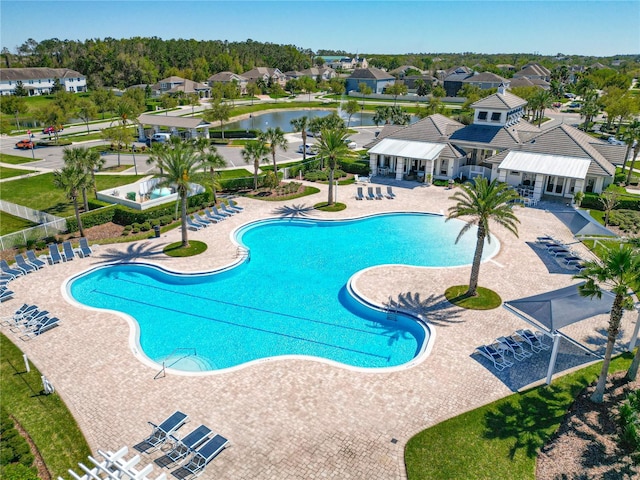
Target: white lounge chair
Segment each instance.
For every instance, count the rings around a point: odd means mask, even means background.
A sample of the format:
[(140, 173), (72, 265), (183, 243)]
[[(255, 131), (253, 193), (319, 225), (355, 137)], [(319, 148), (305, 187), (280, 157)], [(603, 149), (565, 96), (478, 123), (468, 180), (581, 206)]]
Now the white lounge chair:
[(506, 347), (505, 351), (512, 354), (517, 361), (522, 361), (532, 356), (532, 353), (525, 349), (521, 342), (517, 341), (513, 336), (505, 336), (497, 338), (497, 341)]
[(542, 339), (545, 335), (539, 332), (535, 332), (535, 333), (528, 329), (521, 329), (516, 331), (517, 336), (528, 344), (533, 352), (537, 353), (543, 350), (549, 350), (550, 346), (545, 344)]
[(489, 345), (483, 345), (477, 348), (478, 352), (482, 355), (488, 359), (492, 361), (493, 365), (496, 369), (496, 370), (501, 371), (514, 365), (513, 363), (507, 360), (504, 355), (504, 349), (499, 346)]

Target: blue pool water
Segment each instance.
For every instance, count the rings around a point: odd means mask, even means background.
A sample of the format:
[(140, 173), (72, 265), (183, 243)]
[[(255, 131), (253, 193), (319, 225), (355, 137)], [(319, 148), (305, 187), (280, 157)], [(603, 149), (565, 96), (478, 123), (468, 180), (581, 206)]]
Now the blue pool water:
[[(455, 246), (454, 241), (463, 224), (457, 220), (445, 222), (442, 216), (404, 213), (379, 215), (349, 221), (328, 221), (281, 219), (256, 222), (241, 228), (236, 235), (236, 240), (250, 250), (250, 260), (224, 271), (197, 275), (174, 274), (152, 266), (137, 264), (122, 264), (96, 268), (74, 279), (68, 287), (71, 296), (79, 302), (90, 306), (120, 311), (132, 316), (139, 323), (139, 344), (150, 359), (178, 370), (214, 370), (236, 366), (253, 360), (284, 355), (303, 355), (324, 358), (355, 367), (374, 368), (398, 366), (413, 360), (427, 341), (428, 331), (412, 318), (400, 315), (389, 320), (385, 312), (363, 306), (347, 290), (348, 279), (358, 271), (371, 266), (389, 264), (443, 267), (471, 264), (476, 236), (472, 230)], [(497, 241), (485, 247), (485, 259), (496, 252)], [(443, 286), (426, 286), (426, 290), (442, 290)]]

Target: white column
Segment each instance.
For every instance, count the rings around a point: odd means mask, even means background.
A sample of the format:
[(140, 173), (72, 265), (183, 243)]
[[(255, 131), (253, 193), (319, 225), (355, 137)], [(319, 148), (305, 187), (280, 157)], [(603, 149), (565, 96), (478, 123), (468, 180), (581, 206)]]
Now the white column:
[(145, 141), (146, 137), (144, 130), (144, 126), (142, 124), (138, 124), (138, 140), (141, 141)]
[(404, 169), (404, 158), (400, 157), (396, 157), (396, 172), (395, 179), (397, 180), (401, 180), (403, 179)]
[(371, 175), (373, 176), (377, 175), (377, 155), (372, 153), (371, 155), (370, 153), (370, 160), (369, 160)]
[(631, 351), (634, 349), (637, 341), (638, 335), (640, 332), (640, 305), (638, 305), (638, 319), (637, 319), (633, 334), (632, 334), (628, 350)]
[(536, 174), (535, 184), (534, 189), (533, 198), (536, 200), (541, 200), (544, 183), (545, 177), (543, 174)]
[(546, 384), (548, 385), (551, 383), (557, 357), (560, 341), (560, 336), (554, 332), (553, 337), (554, 338), (552, 351), (547, 373)]
[(499, 169), (498, 172), (498, 181), (504, 183), (506, 183), (507, 179), (507, 170), (505, 169)]
[(204, 130), (204, 138), (209, 139), (210, 139), (210, 132), (208, 127), (205, 127)]

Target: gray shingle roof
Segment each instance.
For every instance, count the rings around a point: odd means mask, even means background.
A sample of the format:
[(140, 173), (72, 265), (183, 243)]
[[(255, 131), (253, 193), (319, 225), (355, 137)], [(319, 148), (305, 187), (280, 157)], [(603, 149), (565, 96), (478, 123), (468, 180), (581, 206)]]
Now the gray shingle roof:
[(247, 80), (246, 78), (233, 72), (227, 71), (223, 71), (210, 76), (208, 79), (209, 82), (228, 82), (234, 80), (232, 79), (237, 79), (241, 81), (243, 80)]
[(502, 83), (506, 80), (504, 78), (491, 72), (483, 72), (478, 74), (470, 76), (462, 81), (468, 83), (476, 82), (491, 83)]
[(504, 93), (496, 93), (475, 102), (471, 105), (471, 108), (484, 108), (498, 110), (509, 110), (527, 105), (527, 101), (515, 95), (508, 92)]
[(30, 68), (0, 68), (0, 80), (5, 81), (32, 80), (50, 78), (73, 78), (84, 77), (84, 75), (76, 71), (70, 69), (62, 68), (34, 67)]
[(380, 69), (374, 67), (370, 67), (365, 69), (355, 69), (349, 78), (358, 79), (365, 79), (388, 80), (393, 80), (394, 76)]

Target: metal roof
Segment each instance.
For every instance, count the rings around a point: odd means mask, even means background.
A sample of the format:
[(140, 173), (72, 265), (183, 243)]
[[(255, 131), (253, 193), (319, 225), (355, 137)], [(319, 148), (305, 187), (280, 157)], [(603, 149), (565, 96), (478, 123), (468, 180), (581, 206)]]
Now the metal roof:
[(439, 144), (426, 142), (422, 142), (385, 138), (368, 151), (370, 153), (395, 156), (407, 158), (426, 160), (432, 160), (438, 157), (441, 151), (445, 148), (445, 144)]
[(581, 179), (585, 179), (591, 162), (590, 159), (553, 155), (541, 154), (516, 151), (512, 151), (507, 154), (505, 158), (500, 164), (498, 168), (503, 169), (548, 175), (556, 175), (562, 177)]

